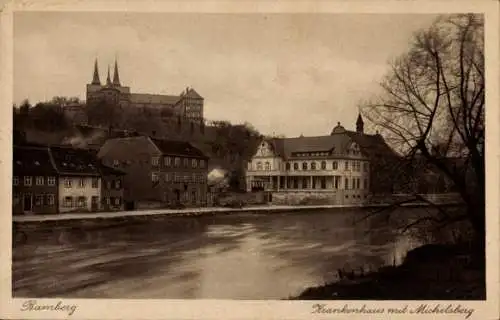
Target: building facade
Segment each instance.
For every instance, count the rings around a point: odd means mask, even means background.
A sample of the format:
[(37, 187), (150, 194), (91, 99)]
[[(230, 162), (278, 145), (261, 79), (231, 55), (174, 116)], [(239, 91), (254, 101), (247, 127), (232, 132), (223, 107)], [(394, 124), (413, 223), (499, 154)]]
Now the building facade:
[(189, 206), (206, 206), (208, 165), (208, 158), (199, 150), (187, 142), (156, 139), (146, 136), (109, 139), (101, 148), (98, 155), (104, 164), (125, 172), (124, 178), (126, 209), (145, 207), (160, 207), (180, 205)]
[(101, 165), (100, 170), (102, 175), (101, 194), (101, 204), (104, 211), (119, 211), (124, 210), (124, 198), (123, 179), (126, 174), (122, 171), (103, 165)]
[(203, 117), (204, 98), (197, 93), (193, 88), (187, 88), (179, 95), (166, 95), (138, 93), (131, 93), (130, 87), (121, 85), (117, 63), (115, 60), (113, 80), (111, 80), (109, 67), (105, 84), (101, 83), (99, 75), (98, 65), (96, 59), (94, 67), (93, 79), (91, 83), (86, 85), (86, 93), (87, 105), (97, 104), (103, 101), (109, 104), (117, 106), (122, 109), (128, 108), (130, 110), (145, 108), (160, 115), (164, 114), (180, 116), (198, 122), (202, 121)]
[(100, 165), (96, 156), (87, 150), (68, 147), (51, 146), (50, 149), (52, 158), (59, 177), (59, 192), (58, 196), (59, 206), (58, 210), (60, 213), (71, 212), (93, 212), (101, 210), (100, 200), (101, 196), (101, 174), (99, 170)]
[[(13, 201), (12, 205), (14, 214), (53, 214), (58, 213), (108, 211), (121, 210), (123, 206), (123, 185), (121, 181), (124, 173), (102, 165), (94, 152), (86, 149), (81, 149), (64, 146), (45, 146), (25, 143), (21, 145), (14, 145), (13, 157), (12, 196)], [(107, 199), (112, 200), (108, 205)], [(107, 188), (110, 182), (112, 187)]]
[(271, 191), (273, 202), (293, 203), (305, 203), (353, 204), (365, 202), (378, 183), (372, 174), (373, 170), (373, 160), (375, 155), (396, 156), (379, 134), (369, 135), (364, 133), (364, 124), (360, 114), (356, 123), (357, 131), (348, 131), (339, 123), (328, 136), (285, 138), (275, 138), (263, 140), (250, 161), (245, 174), (247, 191)]
[(13, 146), (13, 168), (12, 189), (13, 193), (12, 200), (12, 204), (13, 214), (50, 214), (58, 212), (58, 174), (53, 165), (50, 154), (49, 148), (41, 146)]

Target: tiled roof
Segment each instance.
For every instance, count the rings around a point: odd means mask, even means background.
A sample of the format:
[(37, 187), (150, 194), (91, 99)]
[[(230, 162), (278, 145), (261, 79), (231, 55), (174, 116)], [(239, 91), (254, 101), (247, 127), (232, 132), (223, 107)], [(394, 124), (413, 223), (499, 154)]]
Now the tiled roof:
[(190, 98), (200, 99), (203, 99), (203, 97), (197, 93), (194, 89), (190, 88), (188, 88), (187, 91), (188, 92), (183, 95)]
[(188, 142), (181, 141), (157, 139), (151, 138), (151, 140), (163, 154), (170, 155), (186, 156), (191, 157), (204, 158), (208, 157), (200, 150)]
[(13, 146), (13, 175), (56, 175), (57, 172), (51, 160), (48, 147), (20, 146)]
[(181, 97), (177, 96), (169, 95), (147, 94), (144, 94), (132, 93), (134, 94), (130, 94), (130, 102), (132, 103), (155, 104), (164, 104), (173, 105), (177, 103)]
[(100, 175), (99, 166), (100, 164), (98, 159), (95, 154), (84, 149), (78, 149), (69, 147), (57, 146), (51, 146), (50, 149), (55, 166), (57, 170), (60, 174), (77, 175), (89, 175), (96, 176)]
[(381, 135), (377, 134), (373, 135), (363, 134), (356, 132), (350, 131), (346, 131), (346, 134), (360, 146), (361, 151), (365, 153), (368, 156), (389, 156), (398, 157), (394, 150), (389, 147)]
[(343, 132), (336, 133), (326, 136), (301, 137), (289, 138), (273, 138), (270, 141), (276, 153), (286, 159), (292, 157), (292, 153), (305, 152), (322, 152), (333, 151), (334, 154), (343, 154), (351, 141), (355, 141), (359, 145), (361, 150), (367, 155), (395, 155), (394, 151), (388, 146), (380, 135), (373, 135), (361, 134), (356, 132), (344, 130)]
[(120, 170), (104, 165), (101, 162), (99, 168), (103, 176), (111, 175), (125, 175), (126, 173)]

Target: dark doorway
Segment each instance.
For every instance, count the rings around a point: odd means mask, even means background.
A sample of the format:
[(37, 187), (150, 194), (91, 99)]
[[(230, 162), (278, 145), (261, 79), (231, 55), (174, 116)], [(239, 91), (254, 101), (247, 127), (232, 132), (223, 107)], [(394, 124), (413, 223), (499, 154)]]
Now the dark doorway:
[(96, 196), (92, 196), (91, 201), (91, 210), (93, 211), (97, 211), (98, 209), (98, 197)]
[(23, 211), (27, 212), (31, 212), (32, 210), (32, 195), (30, 194), (24, 194), (23, 197)]
[(133, 201), (125, 201), (125, 209), (126, 211), (130, 211), (135, 209), (135, 206)]
[(176, 203), (180, 203), (181, 199), (181, 193), (179, 189), (177, 189), (173, 192), (175, 192), (175, 195)]

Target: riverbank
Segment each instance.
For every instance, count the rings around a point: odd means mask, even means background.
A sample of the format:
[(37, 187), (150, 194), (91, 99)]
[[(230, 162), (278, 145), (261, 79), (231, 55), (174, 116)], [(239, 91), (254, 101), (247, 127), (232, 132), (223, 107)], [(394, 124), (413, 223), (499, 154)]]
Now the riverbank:
[[(388, 204), (380, 204), (347, 205), (273, 205), (251, 206), (239, 208), (217, 207), (186, 208), (184, 209), (163, 209), (151, 210), (129, 211), (105, 212), (79, 213), (44, 214), (28, 215), (17, 215), (13, 216), (13, 222), (18, 223), (40, 222), (51, 221), (78, 220), (124, 219), (145, 218), (149, 216), (198, 216), (220, 214), (247, 213), (265, 214), (286, 212), (343, 209), (370, 209), (388, 207), (392, 205)], [(400, 206), (407, 207), (423, 207), (428, 206), (428, 203), (422, 202), (415, 202), (411, 203), (404, 203)], [(455, 203), (441, 204), (442, 205), (460, 205)]]
[(403, 263), (398, 266), (386, 266), (376, 271), (365, 274), (356, 274), (339, 270), (344, 278), (339, 281), (307, 289), (298, 296), (290, 299), (295, 300), (355, 300), (359, 299), (374, 300), (482, 300), (486, 299), (484, 249), (479, 249), (467, 244), (443, 245), (434, 244), (432, 245), (425, 245), (409, 251)]

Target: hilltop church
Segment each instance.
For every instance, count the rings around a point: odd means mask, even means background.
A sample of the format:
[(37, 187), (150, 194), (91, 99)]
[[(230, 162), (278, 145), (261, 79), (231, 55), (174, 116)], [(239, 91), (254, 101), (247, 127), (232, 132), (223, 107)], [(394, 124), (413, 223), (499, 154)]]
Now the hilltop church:
[(121, 85), (119, 74), (117, 61), (115, 60), (113, 77), (111, 81), (110, 68), (108, 67), (106, 82), (102, 84), (100, 80), (97, 58), (95, 62), (92, 82), (86, 86), (86, 94), (87, 104), (99, 103), (103, 101), (118, 106), (122, 109), (129, 108), (146, 108), (159, 113), (165, 113), (173, 115), (181, 116), (194, 121), (202, 121), (203, 117), (203, 109), (204, 99), (192, 88), (187, 88), (178, 95), (167, 95), (140, 93), (130, 93), (130, 87)]

